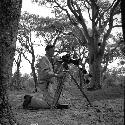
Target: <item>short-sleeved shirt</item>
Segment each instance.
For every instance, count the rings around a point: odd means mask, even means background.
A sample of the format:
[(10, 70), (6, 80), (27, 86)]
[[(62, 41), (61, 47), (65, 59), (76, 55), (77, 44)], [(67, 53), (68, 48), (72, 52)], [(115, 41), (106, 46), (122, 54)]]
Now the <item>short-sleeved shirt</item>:
[(46, 80), (44, 81), (49, 81), (52, 79), (50, 78), (49, 77), (49, 73), (53, 73), (53, 69), (52, 65), (49, 60), (47, 56), (42, 56), (39, 60), (37, 66), (38, 80), (38, 82)]

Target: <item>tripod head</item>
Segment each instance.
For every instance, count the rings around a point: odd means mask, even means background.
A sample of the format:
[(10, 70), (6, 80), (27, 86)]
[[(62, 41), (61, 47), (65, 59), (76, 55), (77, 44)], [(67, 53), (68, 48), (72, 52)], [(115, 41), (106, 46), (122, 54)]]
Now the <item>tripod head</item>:
[(57, 61), (62, 64), (64, 69), (68, 70), (69, 68), (68, 69), (68, 64), (73, 64), (77, 66), (79, 65), (79, 63), (80, 59), (75, 59), (71, 58), (70, 54), (66, 54), (66, 55), (61, 56), (63, 57), (59, 57), (61, 58)]

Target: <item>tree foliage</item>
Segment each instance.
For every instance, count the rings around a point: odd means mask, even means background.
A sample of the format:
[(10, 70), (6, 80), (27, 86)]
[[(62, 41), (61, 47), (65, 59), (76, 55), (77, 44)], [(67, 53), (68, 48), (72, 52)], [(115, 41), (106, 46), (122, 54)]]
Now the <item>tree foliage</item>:
[[(35, 49), (33, 49), (37, 46), (42, 46), (41, 40), (40, 42), (33, 40), (33, 36), (35, 35), (38, 36), (37, 33), (38, 35), (38, 30), (37, 30), (40, 24), (44, 24), (42, 23), (46, 20), (45, 19), (36, 15), (27, 13), (26, 11), (25, 13), (23, 13), (20, 19), (20, 25), (18, 33), (18, 41), (17, 41), (20, 45), (20, 46), (17, 50), (18, 52), (22, 54), (25, 59), (30, 63), (33, 76), (35, 84), (35, 88), (37, 84), (37, 77), (35, 67), (36, 56), (37, 56), (35, 52)], [(30, 59), (29, 57), (30, 55)]]
[[(116, 27), (121, 27), (121, 23), (120, 25), (121, 20), (118, 20), (117, 15), (119, 15), (121, 11), (120, 6), (120, 0), (115, 0), (111, 2), (110, 1), (106, 1), (96, 0), (97, 1), (87, 0), (83, 1), (79, 0), (76, 1), (72, 0), (47, 0), (40, 0), (34, 1), (36, 0), (33, 1), (39, 4), (39, 5), (43, 5), (48, 6), (50, 5), (53, 10), (57, 19), (67, 17), (70, 23), (75, 27), (77, 27), (81, 29), (82, 31), (82, 38), (83, 38), (80, 44), (82, 46), (86, 45), (88, 51), (90, 71), (92, 72), (93, 76), (93, 81), (95, 81), (95, 84), (100, 83), (99, 77), (101, 73), (102, 70), (103, 72), (105, 68), (104, 66), (104, 69), (101, 69), (101, 64), (103, 60), (104, 53), (106, 52), (106, 45), (108, 44), (108, 40), (110, 36), (112, 29)], [(84, 12), (88, 12), (89, 22), (91, 22), (91, 30), (89, 33), (89, 28), (85, 19)], [(108, 49), (108, 55), (111, 55), (111, 53), (117, 56), (118, 52), (112, 53), (112, 49)], [(107, 62), (109, 58), (107, 58), (107, 60), (105, 63), (106, 66), (107, 64)], [(99, 74), (94, 74), (96, 72)], [(98, 71), (95, 70), (99, 69), (98, 70)]]

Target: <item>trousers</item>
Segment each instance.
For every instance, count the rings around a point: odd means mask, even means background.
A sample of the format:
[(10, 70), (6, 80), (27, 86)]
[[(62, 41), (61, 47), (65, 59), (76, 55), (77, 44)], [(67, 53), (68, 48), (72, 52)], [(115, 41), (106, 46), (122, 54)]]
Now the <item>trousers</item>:
[(54, 94), (52, 93), (51, 92), (49, 88), (50, 85), (47, 84), (49, 84), (48, 81), (44, 81), (46, 82), (39, 83), (38, 86), (40, 90), (40, 93), (44, 96), (42, 97), (45, 102), (49, 105), (52, 105), (53, 104), (54, 96), (53, 98)]

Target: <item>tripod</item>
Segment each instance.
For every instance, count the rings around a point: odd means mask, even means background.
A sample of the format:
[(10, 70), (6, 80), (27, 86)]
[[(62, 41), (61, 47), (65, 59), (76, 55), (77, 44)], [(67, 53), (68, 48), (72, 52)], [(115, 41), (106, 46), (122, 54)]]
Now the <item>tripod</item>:
[[(84, 97), (85, 97), (89, 105), (92, 107), (92, 105), (88, 98), (84, 92), (83, 89), (79, 84), (70, 71), (67, 70), (63, 68), (63, 70), (61, 71), (65, 72), (65, 74), (63, 78), (59, 78), (57, 79), (58, 83), (54, 98), (53, 104), (52, 104), (51, 108), (55, 108), (58, 103), (58, 101), (62, 92), (65, 78), (66, 78), (66, 74), (68, 73), (71, 77), (71, 78), (74, 82), (77, 87), (81, 92), (83, 96)], [(82, 82), (81, 77), (80, 78), (80, 82)], [(63, 66), (64, 65), (61, 65), (61, 69)], [(80, 71), (79, 74), (80, 76)]]

